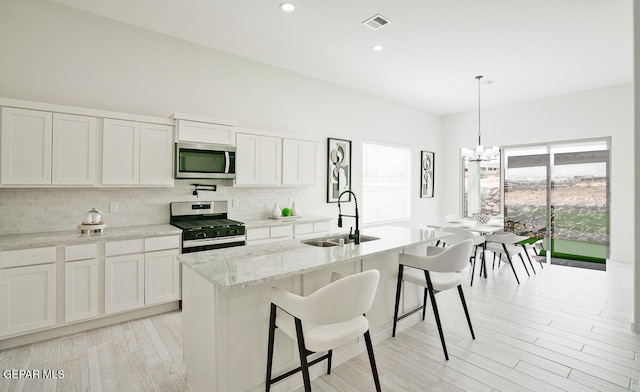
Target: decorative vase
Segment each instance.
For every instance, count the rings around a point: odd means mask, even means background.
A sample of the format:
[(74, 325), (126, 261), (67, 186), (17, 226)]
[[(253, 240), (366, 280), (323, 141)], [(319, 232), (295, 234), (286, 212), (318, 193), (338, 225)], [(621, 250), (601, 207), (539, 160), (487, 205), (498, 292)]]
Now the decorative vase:
[(277, 218), (281, 217), (281, 210), (279, 205), (280, 204), (276, 202), (271, 212), (271, 217), (273, 218)]
[(294, 216), (298, 216), (299, 214), (299, 212), (296, 206), (295, 201), (292, 202), (291, 211), (291, 215)]

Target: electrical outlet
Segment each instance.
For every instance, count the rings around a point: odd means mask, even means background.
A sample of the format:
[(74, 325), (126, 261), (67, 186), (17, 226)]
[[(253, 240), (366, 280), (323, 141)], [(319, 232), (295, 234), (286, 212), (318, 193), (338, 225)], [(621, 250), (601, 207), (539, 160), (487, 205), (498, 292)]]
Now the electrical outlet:
[(116, 202), (110, 202), (109, 205), (109, 212), (112, 213), (117, 213), (118, 211), (118, 203)]
[(287, 200), (287, 206), (291, 206), (292, 201), (291, 197), (288, 197)]
[(237, 208), (235, 207), (239, 207), (239, 200), (237, 199), (232, 199), (232, 207)]

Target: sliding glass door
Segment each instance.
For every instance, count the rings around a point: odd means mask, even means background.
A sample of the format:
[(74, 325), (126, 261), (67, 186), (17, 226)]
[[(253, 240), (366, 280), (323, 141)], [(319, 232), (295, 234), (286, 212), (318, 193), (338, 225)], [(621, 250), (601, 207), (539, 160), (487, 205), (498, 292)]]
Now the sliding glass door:
[(544, 239), (544, 249), (554, 258), (604, 263), (609, 255), (609, 199), (608, 182), (609, 140), (599, 140), (584, 142), (547, 144), (543, 145), (512, 148), (505, 148), (504, 195), (505, 230), (514, 232), (519, 235)]

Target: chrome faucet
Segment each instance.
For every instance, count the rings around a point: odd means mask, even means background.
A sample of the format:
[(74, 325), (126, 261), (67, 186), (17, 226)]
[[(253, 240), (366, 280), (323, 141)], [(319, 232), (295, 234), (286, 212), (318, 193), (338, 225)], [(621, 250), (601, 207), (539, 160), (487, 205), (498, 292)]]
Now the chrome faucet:
[[(353, 234), (351, 233), (352, 227), (350, 228), (350, 232), (348, 238), (353, 240), (356, 245), (360, 244), (359, 219), (357, 198), (354, 192), (350, 190), (345, 190), (339, 195), (338, 200), (339, 215), (338, 220), (338, 227), (342, 227), (342, 216), (349, 217), (355, 217), (355, 231)], [(345, 193), (349, 193), (353, 195), (355, 202), (355, 215), (343, 215), (341, 212), (341, 208), (340, 199)]]

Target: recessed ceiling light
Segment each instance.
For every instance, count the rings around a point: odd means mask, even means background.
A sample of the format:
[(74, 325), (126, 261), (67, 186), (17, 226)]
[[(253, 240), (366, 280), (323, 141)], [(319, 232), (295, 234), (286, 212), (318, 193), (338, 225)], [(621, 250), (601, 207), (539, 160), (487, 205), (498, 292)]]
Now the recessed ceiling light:
[(373, 46), (372, 45), (371, 50), (378, 52), (383, 50), (385, 48), (381, 45), (378, 44)]
[(279, 6), (282, 11), (287, 12), (293, 12), (296, 8), (294, 4), (292, 3), (283, 3)]

